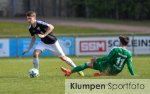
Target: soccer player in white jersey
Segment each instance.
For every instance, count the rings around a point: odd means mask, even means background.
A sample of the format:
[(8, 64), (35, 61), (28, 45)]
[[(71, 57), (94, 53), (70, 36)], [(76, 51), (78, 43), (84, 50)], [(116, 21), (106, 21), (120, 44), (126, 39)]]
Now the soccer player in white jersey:
[[(29, 31), (31, 35), (31, 41), (28, 49), (23, 52), (23, 55), (30, 51), (34, 44), (36, 39), (35, 36), (36, 34), (41, 40), (37, 45), (34, 50), (33, 57), (33, 62), (34, 68), (39, 70), (39, 57), (38, 59), (39, 54), (45, 50), (46, 49), (52, 52), (56, 55), (62, 60), (66, 62), (66, 63), (72, 67), (76, 67), (76, 66), (72, 60), (64, 54), (64, 53), (56, 37), (53, 33), (54, 26), (45, 22), (37, 20), (36, 19), (36, 13), (33, 11), (28, 11), (26, 14), (27, 20), (30, 25), (29, 27)], [(82, 76), (84, 76), (84, 73), (81, 71), (78, 73)]]

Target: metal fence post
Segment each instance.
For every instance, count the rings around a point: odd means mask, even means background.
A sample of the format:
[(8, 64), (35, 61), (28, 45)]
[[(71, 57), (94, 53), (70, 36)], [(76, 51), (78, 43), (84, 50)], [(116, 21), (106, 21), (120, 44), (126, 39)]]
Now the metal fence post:
[(134, 41), (134, 39), (135, 33), (132, 33), (132, 38), (131, 43), (132, 49), (133, 53), (132, 51), (133, 56), (135, 56), (135, 48), (132, 42)]

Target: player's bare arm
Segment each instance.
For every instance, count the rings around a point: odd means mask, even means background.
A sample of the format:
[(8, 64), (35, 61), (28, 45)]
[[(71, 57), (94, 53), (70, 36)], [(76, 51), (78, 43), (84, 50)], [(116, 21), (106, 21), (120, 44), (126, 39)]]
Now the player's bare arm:
[(28, 49), (26, 50), (22, 53), (23, 55), (30, 51), (32, 48), (34, 44), (36, 39), (35, 36), (31, 36), (31, 41)]
[(54, 27), (53, 25), (49, 24), (48, 23), (48, 28), (46, 32), (44, 33), (46, 34), (38, 34), (36, 35), (40, 38), (43, 38), (47, 36), (47, 35), (53, 31)]

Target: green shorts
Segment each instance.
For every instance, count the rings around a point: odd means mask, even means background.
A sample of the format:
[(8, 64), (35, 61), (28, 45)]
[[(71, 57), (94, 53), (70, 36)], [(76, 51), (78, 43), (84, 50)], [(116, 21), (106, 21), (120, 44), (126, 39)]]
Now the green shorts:
[(119, 73), (118, 70), (116, 70), (113, 66), (112, 68), (111, 64), (105, 61), (98, 60), (100, 61), (95, 61), (97, 62), (93, 63), (93, 69), (98, 70), (101, 72), (103, 72), (107, 73), (111, 75), (115, 75)]
[(99, 58), (96, 59), (98, 60), (94, 63), (93, 64), (93, 69), (98, 70), (101, 72), (105, 71), (104, 70), (103, 65), (103, 61)]
[(104, 72), (105, 71), (105, 67), (106, 67), (102, 61), (100, 62), (96, 61), (98, 62), (93, 63), (93, 69), (98, 70), (101, 72)]

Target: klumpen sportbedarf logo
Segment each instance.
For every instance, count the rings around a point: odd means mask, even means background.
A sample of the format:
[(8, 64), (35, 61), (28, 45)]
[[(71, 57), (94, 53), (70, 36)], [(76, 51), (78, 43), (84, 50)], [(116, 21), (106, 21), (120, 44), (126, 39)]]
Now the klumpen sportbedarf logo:
[(105, 52), (106, 50), (106, 40), (96, 40), (92, 41), (80, 41), (80, 52)]

